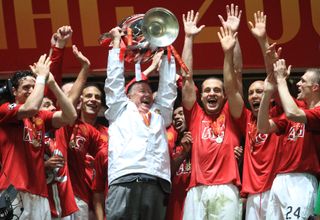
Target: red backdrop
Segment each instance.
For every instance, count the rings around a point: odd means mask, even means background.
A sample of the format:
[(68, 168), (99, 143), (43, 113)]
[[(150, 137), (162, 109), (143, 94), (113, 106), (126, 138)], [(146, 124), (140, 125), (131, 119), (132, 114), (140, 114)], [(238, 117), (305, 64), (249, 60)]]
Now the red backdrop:
[[(180, 33), (174, 44), (178, 51), (182, 50), (184, 35), (182, 21), (182, 14), (192, 9), (201, 13), (199, 23), (207, 26), (196, 39), (194, 47), (194, 67), (198, 74), (205, 72), (222, 70), (223, 55), (217, 35), (220, 22), (217, 15), (220, 14), (226, 18), (225, 4), (236, 3), (243, 10), (239, 35), (239, 39), (243, 51), (244, 69), (263, 69), (263, 62), (260, 50), (257, 43), (250, 33), (248, 21), (253, 21), (253, 13), (262, 9), (267, 15), (267, 33), (271, 42), (276, 41), (283, 49), (282, 57), (295, 68), (320, 67), (320, 0), (236, 0), (232, 1), (220, 0), (177, 0), (173, 1), (155, 0), (151, 1), (143, 0), (136, 1), (120, 0), (0, 0), (0, 77), (4, 77), (13, 71), (19, 69), (24, 69), (37, 60), (40, 55), (49, 51), (51, 34), (56, 31), (58, 27), (68, 24), (72, 26), (73, 30), (72, 44), (76, 44), (81, 51), (91, 60), (93, 72), (101, 73), (105, 69), (106, 61), (106, 49), (99, 46), (97, 40), (100, 34), (109, 30), (116, 25), (124, 18), (132, 14), (143, 13), (154, 7), (165, 7), (174, 13), (180, 22)], [(70, 48), (71, 42), (65, 55), (64, 68), (64, 73), (73, 73), (79, 69), (79, 65), (73, 56)]]

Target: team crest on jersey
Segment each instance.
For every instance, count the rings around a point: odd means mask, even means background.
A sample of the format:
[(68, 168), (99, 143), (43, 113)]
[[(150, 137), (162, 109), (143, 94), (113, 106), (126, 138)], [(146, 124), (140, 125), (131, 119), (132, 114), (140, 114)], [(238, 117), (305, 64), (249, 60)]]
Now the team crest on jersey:
[(167, 132), (167, 136), (168, 142), (172, 141), (174, 138), (174, 136), (172, 132)]
[(84, 149), (84, 145), (86, 141), (86, 139), (84, 137), (77, 135), (75, 139), (75, 140), (70, 141), (69, 146), (70, 148), (80, 150), (80, 151)]
[(291, 125), (288, 136), (288, 140), (296, 141), (298, 137), (304, 137), (305, 129), (305, 124), (301, 123), (294, 123), (292, 127)]
[(13, 104), (8, 105), (8, 109), (11, 110), (12, 110), (18, 105), (15, 103), (11, 103)]
[(226, 115), (222, 114), (214, 121), (202, 121), (203, 130), (202, 135), (202, 139), (209, 139), (216, 142), (217, 144), (221, 144), (223, 141), (225, 133), (225, 116)]
[(34, 132), (36, 133), (32, 135), (32, 134), (34, 131), (26, 126), (24, 128), (23, 135), (23, 139), (25, 142), (29, 142), (31, 144), (35, 147), (37, 147), (35, 148), (41, 147), (42, 143), (41, 145), (42, 137), (42, 131), (40, 130)]
[(263, 144), (266, 140), (268, 136), (268, 134), (258, 133), (255, 138), (254, 141), (255, 139), (255, 144), (258, 145)]
[(34, 120), (35, 125), (38, 129), (42, 127), (43, 123), (44, 123), (42, 118), (38, 117), (37, 116)]
[(102, 135), (101, 133), (100, 138), (103, 142), (108, 142), (108, 136), (103, 134)]

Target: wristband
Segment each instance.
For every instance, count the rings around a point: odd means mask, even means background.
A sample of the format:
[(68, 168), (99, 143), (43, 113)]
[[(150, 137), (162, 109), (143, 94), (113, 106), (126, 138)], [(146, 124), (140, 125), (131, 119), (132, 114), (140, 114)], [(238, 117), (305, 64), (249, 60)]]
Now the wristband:
[(42, 85), (46, 84), (46, 80), (45, 76), (37, 76), (36, 80), (36, 84), (44, 84)]

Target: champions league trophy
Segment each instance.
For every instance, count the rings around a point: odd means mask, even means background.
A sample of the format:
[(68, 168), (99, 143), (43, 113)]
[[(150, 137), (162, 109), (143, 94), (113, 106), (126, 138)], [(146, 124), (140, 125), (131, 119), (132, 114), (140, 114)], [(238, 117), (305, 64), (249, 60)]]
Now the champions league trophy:
[[(179, 24), (177, 19), (174, 14), (165, 8), (158, 7), (151, 9), (144, 14), (135, 14), (124, 19), (119, 25), (123, 34), (120, 45), (120, 59), (124, 59), (127, 63), (136, 63), (136, 79), (139, 80), (137, 72), (141, 72), (140, 67), (140, 63), (149, 62), (156, 52), (167, 49), (168, 57), (172, 54), (177, 60), (183, 69), (187, 72), (189, 71), (174, 48), (171, 44), (176, 40), (179, 32)], [(111, 36), (108, 32), (101, 35), (99, 39), (99, 42), (101, 46), (109, 47), (112, 40)]]

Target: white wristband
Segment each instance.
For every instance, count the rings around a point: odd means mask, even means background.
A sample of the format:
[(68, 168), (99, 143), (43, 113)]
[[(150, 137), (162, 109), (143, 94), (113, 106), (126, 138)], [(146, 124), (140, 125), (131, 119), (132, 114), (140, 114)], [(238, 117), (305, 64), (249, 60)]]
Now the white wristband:
[(37, 76), (36, 81), (37, 84), (44, 84), (42, 85), (46, 84), (46, 78), (43, 76)]

